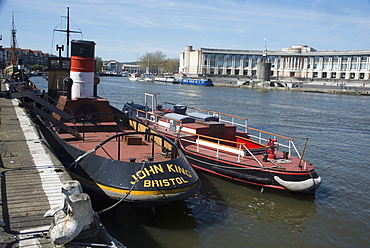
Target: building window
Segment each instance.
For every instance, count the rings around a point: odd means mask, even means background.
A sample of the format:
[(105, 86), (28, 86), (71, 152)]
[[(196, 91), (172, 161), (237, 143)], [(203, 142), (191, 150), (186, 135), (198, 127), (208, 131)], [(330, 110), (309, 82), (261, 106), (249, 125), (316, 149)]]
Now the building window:
[(318, 72), (314, 72), (313, 74), (313, 78), (317, 78), (318, 76)]
[(248, 64), (248, 60), (244, 60), (244, 64), (243, 67), (248, 67), (249, 63)]
[(331, 73), (331, 78), (336, 78), (336, 72), (332, 72), (334, 73)]
[(350, 79), (354, 79), (355, 77), (355, 73), (350, 73)]
[(364, 79), (365, 75), (364, 73), (360, 73), (360, 79)]
[(235, 67), (240, 67), (241, 57), (240, 55), (235, 55)]
[(322, 78), (327, 78), (327, 72), (323, 72), (322, 74)]
[(341, 74), (340, 78), (343, 79), (345, 78), (346, 73), (341, 73), (340, 76)]

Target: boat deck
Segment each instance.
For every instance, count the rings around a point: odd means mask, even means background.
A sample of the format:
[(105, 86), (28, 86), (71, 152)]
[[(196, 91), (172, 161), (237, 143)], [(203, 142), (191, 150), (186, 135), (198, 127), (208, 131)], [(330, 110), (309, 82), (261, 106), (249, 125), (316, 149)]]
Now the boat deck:
[[(130, 158), (134, 158), (138, 161), (145, 159), (146, 161), (148, 157), (153, 157), (155, 162), (169, 160), (162, 155), (162, 148), (155, 143), (153, 147), (153, 142), (145, 140), (145, 135), (133, 134), (120, 137), (117, 139), (113, 139), (103, 145), (103, 149), (98, 149), (95, 153), (100, 156), (107, 158), (112, 158), (117, 160), (130, 162)], [(92, 150), (95, 146), (99, 144), (105, 140), (117, 134), (117, 132), (85, 132), (84, 135), (84, 140), (78, 140), (74, 138), (69, 134), (65, 133), (63, 134), (59, 134), (60, 137), (73, 146), (77, 147), (83, 151), (87, 151)], [(125, 132), (132, 132), (132, 130), (128, 130)]]
[[(222, 151), (219, 151), (205, 147), (194, 145), (196, 144), (190, 144), (183, 147), (187, 150), (191, 152), (198, 152), (204, 155), (215, 157), (217, 157), (220, 159), (234, 163), (238, 163), (235, 165), (241, 168), (247, 168), (251, 166), (261, 167), (261, 169), (271, 169), (293, 171), (301, 171), (303, 170), (296, 165), (299, 163), (299, 159), (290, 155), (288, 160), (292, 163), (275, 163), (270, 161), (264, 162), (262, 158), (262, 154), (255, 155), (255, 158), (264, 166), (262, 167), (251, 155), (245, 156), (240, 156)], [(275, 151), (276, 156), (276, 160), (280, 160), (283, 159), (283, 152)], [(310, 164), (307, 168), (313, 167)]]
[[(262, 156), (266, 147), (257, 147), (254, 141), (251, 145), (247, 145), (248, 148), (255, 148), (261, 150), (253, 156), (260, 162), (259, 164), (249, 153), (245, 156), (239, 156), (233, 153), (227, 152), (221, 150), (217, 150), (217, 144), (213, 147), (203, 145), (199, 145), (195, 144), (196, 133), (195, 135), (190, 135), (182, 136), (183, 138), (182, 142), (184, 149), (190, 152), (199, 153), (203, 155), (208, 156), (214, 157), (233, 163), (233, 166), (237, 166), (241, 168), (248, 168), (248, 165), (252, 166), (261, 167), (261, 169), (271, 169), (284, 171), (301, 172), (305, 172), (313, 169), (313, 165), (306, 163), (306, 170), (302, 170), (302, 168), (298, 167), (299, 162), (299, 158), (290, 155), (288, 160), (292, 163), (277, 163), (269, 161), (264, 162)], [(176, 133), (162, 126), (156, 125), (155, 128), (160, 132), (166, 133), (172, 136), (176, 136)], [(275, 151), (277, 161), (283, 159), (283, 151)], [(305, 165), (305, 161), (301, 161), (301, 165)], [(187, 141), (191, 140), (191, 142)]]

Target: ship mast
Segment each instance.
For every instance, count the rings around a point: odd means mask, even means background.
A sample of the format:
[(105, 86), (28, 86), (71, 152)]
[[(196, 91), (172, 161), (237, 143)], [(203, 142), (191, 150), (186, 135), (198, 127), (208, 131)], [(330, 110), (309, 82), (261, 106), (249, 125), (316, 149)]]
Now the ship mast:
[(16, 64), (17, 56), (16, 54), (17, 46), (16, 34), (17, 30), (15, 29), (14, 18), (14, 14), (12, 11), (12, 23), (11, 36), (12, 34), (11, 41), (11, 49), (12, 51), (11, 64)]
[(67, 57), (69, 57), (69, 49), (70, 39), (69, 41), (70, 37), (70, 33), (81, 33), (82, 35), (82, 31), (74, 31), (70, 30), (70, 24), (69, 11), (69, 7), (67, 7), (67, 16), (66, 18), (67, 26), (65, 30), (59, 29), (54, 29), (54, 31), (63, 32), (65, 32), (67, 36)]

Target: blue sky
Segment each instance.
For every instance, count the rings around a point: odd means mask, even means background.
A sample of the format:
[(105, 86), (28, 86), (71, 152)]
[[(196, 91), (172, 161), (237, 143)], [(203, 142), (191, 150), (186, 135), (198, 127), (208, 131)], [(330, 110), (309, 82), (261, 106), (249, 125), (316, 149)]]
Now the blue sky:
[(18, 43), (20, 47), (56, 54), (55, 45), (65, 43), (65, 34), (52, 32), (62, 21), (62, 16), (66, 16), (67, 7), (70, 7), (71, 30), (82, 30), (84, 36), (73, 34), (72, 39), (92, 40), (96, 42), (96, 55), (106, 60), (133, 61), (147, 52), (163, 51), (168, 58), (178, 58), (185, 46), (228, 49), (262, 50), (266, 44), (268, 50), (277, 50), (300, 43), (308, 45), (318, 50), (370, 50), (370, 0), (258, 0), (186, 0), (110, 0), (66, 0), (62, 1), (48, 0), (0, 0), (0, 32), (3, 38), (0, 45), (10, 47), (11, 12), (14, 12)]

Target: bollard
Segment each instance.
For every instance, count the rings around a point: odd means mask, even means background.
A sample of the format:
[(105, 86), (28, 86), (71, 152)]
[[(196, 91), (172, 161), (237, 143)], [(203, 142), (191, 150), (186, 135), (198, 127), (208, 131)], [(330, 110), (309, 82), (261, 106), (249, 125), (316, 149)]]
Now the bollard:
[(90, 198), (87, 194), (83, 193), (81, 185), (78, 181), (68, 181), (62, 184), (62, 200), (63, 198), (62, 206), (49, 210), (45, 213), (44, 217), (53, 217), (52, 223), (51, 227), (49, 231), (50, 237), (53, 243), (57, 245), (65, 244), (71, 241), (79, 235), (82, 230), (90, 228), (90, 226), (94, 221), (92, 208)]
[[(63, 183), (62, 188), (62, 197), (63, 201), (61, 206), (47, 211), (43, 217), (53, 217), (49, 231), (49, 236), (53, 244), (58, 247), (62, 246), (68, 243), (72, 244), (77, 242), (86, 245), (93, 244), (94, 246), (109, 247), (126, 247), (108, 234), (100, 222), (99, 218), (93, 211), (89, 195), (83, 193), (82, 188), (79, 182), (74, 180)], [(102, 242), (100, 244), (95, 242)]]
[(94, 221), (91, 203), (89, 196), (84, 193), (82, 194), (72, 195), (68, 197), (69, 210), (67, 215), (61, 219), (55, 219), (55, 224), (50, 231), (50, 237), (52, 241), (55, 245), (62, 245), (67, 243), (71, 241), (79, 235), (82, 230), (88, 229), (93, 222)]
[(62, 184), (62, 206), (59, 206), (49, 210), (44, 214), (44, 217), (53, 217), (57, 212), (61, 210), (66, 214), (68, 206), (67, 199), (68, 196), (75, 194), (79, 194), (83, 193), (82, 187), (81, 186), (79, 182), (75, 180), (71, 180), (73, 181), (67, 181)]

